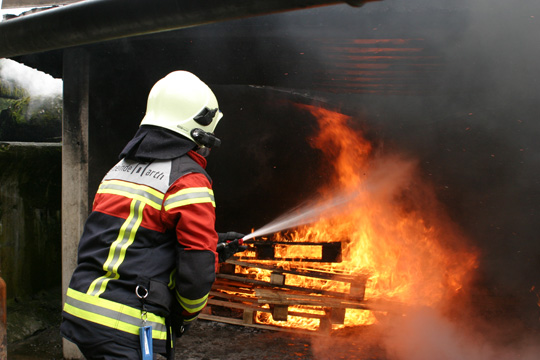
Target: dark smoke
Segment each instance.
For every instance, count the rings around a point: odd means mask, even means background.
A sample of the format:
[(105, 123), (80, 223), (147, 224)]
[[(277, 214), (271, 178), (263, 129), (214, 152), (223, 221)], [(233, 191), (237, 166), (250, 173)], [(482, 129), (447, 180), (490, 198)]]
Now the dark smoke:
[[(358, 11), (346, 6), (312, 10), (309, 16), (290, 13), (279, 18), (279, 32), (301, 37), (310, 36), (332, 38), (406, 38), (421, 39), (430, 52), (439, 56), (442, 66), (430, 80), (432, 92), (416, 96), (391, 96), (315, 93), (357, 119), (384, 151), (405, 153), (418, 160), (426, 178), (430, 180), (449, 215), (464, 230), (472, 245), (480, 249), (480, 267), (462, 296), (444, 308), (418, 310), (382, 329), (378, 338), (384, 344), (387, 358), (400, 360), (445, 359), (535, 359), (540, 352), (538, 333), (540, 329), (540, 242), (537, 237), (540, 232), (540, 122), (540, 3), (536, 0), (508, 1), (504, 0), (442, 1), (415, 0), (405, 2), (387, 1), (367, 4)], [(332, 340), (326, 345), (317, 340), (317, 358), (325, 359), (333, 348)], [(351, 336), (350, 341), (358, 340), (364, 333)], [(290, 39), (291, 46), (303, 47)]]

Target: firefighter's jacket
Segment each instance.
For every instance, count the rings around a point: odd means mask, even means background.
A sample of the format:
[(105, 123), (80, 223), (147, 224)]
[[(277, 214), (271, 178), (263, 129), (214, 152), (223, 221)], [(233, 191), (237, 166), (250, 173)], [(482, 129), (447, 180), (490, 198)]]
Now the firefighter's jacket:
[(61, 331), (63, 336), (78, 344), (93, 344), (113, 338), (125, 344), (139, 346), (139, 329), (144, 325), (151, 325), (155, 353), (164, 353), (172, 340), (170, 325), (171, 312), (178, 311), (185, 322), (192, 321), (205, 306), (210, 289), (215, 279), (217, 234), (215, 230), (215, 203), (210, 179), (205, 170), (206, 160), (195, 152), (191, 151), (185, 155), (174, 159), (145, 162), (123, 159), (107, 173), (100, 185), (95, 198), (92, 211), (85, 225), (79, 246), (78, 263), (66, 294)]

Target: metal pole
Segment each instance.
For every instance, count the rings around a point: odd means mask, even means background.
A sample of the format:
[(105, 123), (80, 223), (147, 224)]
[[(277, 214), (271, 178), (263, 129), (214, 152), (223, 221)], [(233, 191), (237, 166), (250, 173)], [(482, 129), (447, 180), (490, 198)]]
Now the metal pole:
[(7, 360), (7, 321), (6, 300), (6, 284), (4, 280), (0, 276), (0, 360)]
[(329, 5), (348, 3), (353, 6), (360, 6), (365, 2), (374, 0), (224, 0), (200, 0), (196, 1), (174, 0), (94, 0), (80, 2), (8, 20), (0, 23), (0, 57), (10, 57), (88, 44), (132, 36), (154, 33), (242, 18)]

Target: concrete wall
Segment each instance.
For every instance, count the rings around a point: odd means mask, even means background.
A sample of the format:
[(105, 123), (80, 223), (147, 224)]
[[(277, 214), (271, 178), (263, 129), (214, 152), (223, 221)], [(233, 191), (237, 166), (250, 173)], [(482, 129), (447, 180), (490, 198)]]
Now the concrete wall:
[(43, 144), (13, 143), (0, 145), (0, 228), (0, 274), (6, 282), (8, 299), (24, 297), (59, 285), (61, 274), (61, 214), (60, 210), (61, 188), (61, 144)]

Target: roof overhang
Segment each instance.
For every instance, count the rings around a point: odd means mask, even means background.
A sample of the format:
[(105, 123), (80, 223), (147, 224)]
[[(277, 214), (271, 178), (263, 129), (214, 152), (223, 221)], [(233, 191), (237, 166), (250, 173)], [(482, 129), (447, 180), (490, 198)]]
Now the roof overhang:
[(32, 54), (101, 42), (128, 37), (174, 30), (206, 24), (275, 13), (346, 3), (356, 7), (373, 0), (349, 0), (345, 1), (331, 0), (208, 0), (191, 1), (170, 0), (95, 0), (79, 2), (0, 22), (0, 58)]

